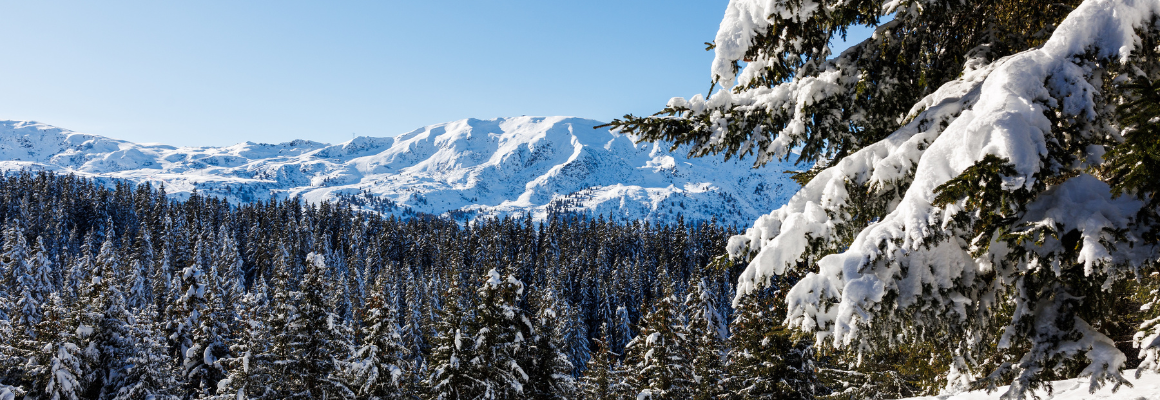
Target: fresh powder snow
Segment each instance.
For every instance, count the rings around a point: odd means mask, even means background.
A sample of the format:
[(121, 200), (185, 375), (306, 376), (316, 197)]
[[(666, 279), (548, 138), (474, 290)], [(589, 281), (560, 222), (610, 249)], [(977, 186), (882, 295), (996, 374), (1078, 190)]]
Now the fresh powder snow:
[[(1081, 378), (1056, 381), (1052, 383), (1052, 391), (1042, 390), (1033, 391), (1034, 395), (1043, 400), (1095, 400), (1106, 399), (1129, 400), (1160, 400), (1160, 374), (1152, 372), (1145, 372), (1138, 379), (1131, 379), (1135, 374), (1135, 370), (1129, 370), (1124, 372), (1133, 386), (1129, 387), (1124, 385), (1114, 392), (1110, 386), (1102, 388), (1094, 393), (1089, 392), (1089, 383), (1087, 379)], [(904, 400), (997, 400), (1009, 388), (1005, 386), (990, 393), (983, 391), (974, 391), (955, 394), (909, 398)]]

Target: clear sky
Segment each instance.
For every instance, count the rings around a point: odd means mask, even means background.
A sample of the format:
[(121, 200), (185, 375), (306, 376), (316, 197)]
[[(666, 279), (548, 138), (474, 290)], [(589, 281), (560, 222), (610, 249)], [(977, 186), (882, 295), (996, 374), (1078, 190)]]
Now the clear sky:
[(133, 141), (217, 147), (243, 141), (282, 142), (299, 138), (334, 143), (350, 140), (352, 132), (362, 136), (393, 136), (427, 125), (461, 119), (530, 115), (568, 115), (607, 121), (627, 113), (648, 114), (659, 110), (670, 97), (699, 94), (708, 90), (711, 55), (702, 43), (713, 40), (727, 0), (554, 1), (208, 1), (0, 1), (0, 53), (0, 119), (34, 120), (78, 131)]

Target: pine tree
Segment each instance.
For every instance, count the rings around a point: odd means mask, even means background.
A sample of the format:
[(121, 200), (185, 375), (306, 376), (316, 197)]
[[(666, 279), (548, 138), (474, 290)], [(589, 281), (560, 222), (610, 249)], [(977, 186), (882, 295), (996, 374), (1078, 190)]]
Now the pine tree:
[(128, 309), (117, 275), (124, 272), (118, 268), (117, 252), (114, 248), (112, 234), (106, 237), (99, 254), (95, 276), (86, 290), (86, 298), (95, 300), (93, 311), (87, 315), (95, 331), (89, 338), (89, 347), (86, 351), (92, 374), (93, 391), (97, 391), (102, 398), (112, 397), (123, 386), (127, 361), (136, 346), (133, 329), (135, 319)]
[[(1093, 390), (1105, 384), (1120, 386), (1127, 357), (1110, 336), (1119, 317), (1098, 311), (1130, 295), (1124, 283), (1155, 271), (1158, 265), (1152, 157), (1146, 156), (1155, 136), (1149, 133), (1160, 109), (1131, 88), (1160, 80), (1156, 46), (1160, 32), (1152, 23), (1159, 15), (1151, 3), (1120, 0), (1070, 0), (1045, 8), (1041, 2), (1017, 0), (991, 2), (857, 1), (821, 6), (813, 2), (731, 1), (711, 49), (716, 51), (711, 80), (723, 90), (687, 99), (674, 97), (657, 116), (626, 118), (612, 122), (620, 131), (686, 146), (693, 155), (753, 156), (756, 165), (795, 157), (810, 169), (794, 176), (804, 187), (788, 204), (755, 222), (745, 235), (730, 239), (730, 256), (750, 262), (738, 282), (738, 301), (783, 273), (804, 277), (787, 296), (789, 327), (822, 337), (828, 347), (855, 352), (851, 359), (867, 359), (900, 346), (923, 348), (932, 337), (947, 340), (935, 366), (975, 359), (972, 378), (992, 388), (1010, 383), (1006, 396), (1017, 399), (1057, 377), (1088, 376)], [(854, 25), (873, 25), (876, 34), (833, 58), (828, 43)], [(1138, 351), (1154, 353), (1160, 342), (1140, 342)]]
[(111, 399), (115, 400), (178, 400), (179, 387), (176, 378), (179, 374), (170, 355), (166, 339), (156, 320), (154, 305), (148, 305), (137, 314), (133, 335), (136, 341), (131, 354), (125, 361), (127, 367), (123, 372), (122, 384)]
[(353, 392), (332, 376), (337, 371), (335, 360), (347, 358), (351, 346), (348, 329), (330, 310), (326, 301), (328, 286), (325, 278), (327, 268), (323, 255), (311, 252), (307, 257), (306, 273), (301, 284), (301, 291), (292, 291), (286, 287), (289, 266), (284, 255), (278, 262), (278, 281), (272, 303), (274, 315), (270, 324), (271, 346), (267, 357), (273, 369), (271, 387), (282, 398), (335, 398), (352, 396)]
[(589, 400), (613, 400), (629, 398), (634, 394), (625, 381), (624, 371), (618, 367), (617, 355), (611, 352), (610, 348), (607, 344), (609, 336), (607, 324), (602, 324), (600, 337), (596, 341), (597, 346), (593, 356), (589, 361), (580, 385), (582, 398)]
[(452, 280), (442, 308), (438, 310), (439, 316), (434, 326), (436, 334), (432, 339), (432, 351), (429, 357), (431, 374), (424, 382), (424, 386), (428, 388), (430, 398), (438, 400), (464, 400), (480, 398), (485, 391), (479, 380), (474, 376), (471, 361), (474, 357), (474, 339), (466, 329), (458, 281)]
[(583, 372), (584, 366), (592, 356), (590, 346), (590, 337), (586, 323), (579, 307), (572, 305), (565, 299), (557, 299), (558, 321), (555, 325), (553, 333), (559, 343), (560, 347), (573, 367), (569, 374), (573, 376), (578, 376)]
[(126, 301), (129, 308), (135, 310), (142, 310), (153, 305), (150, 284), (146, 272), (138, 260), (133, 260), (129, 269), (130, 277), (128, 280), (130, 284), (128, 289)]
[(187, 322), (193, 325), (190, 331), (189, 346), (186, 350), (182, 368), (184, 379), (189, 390), (194, 391), (200, 396), (211, 396), (216, 393), (219, 381), (225, 378), (227, 373), (220, 361), (229, 357), (228, 339), (230, 335), (228, 323), (230, 314), (222, 298), (222, 290), (218, 284), (216, 267), (211, 267), (210, 274), (202, 274), (198, 271), (191, 272), (192, 278), (198, 286), (200, 300), (188, 299), (188, 304), (200, 304), (201, 308), (195, 308)]
[(12, 325), (17, 334), (35, 338), (35, 327), (41, 318), (40, 306), (42, 299), (38, 299), (38, 294), (42, 295), (44, 288), (38, 288), (41, 284), (36, 277), (37, 273), (30, 264), (28, 248), (22, 223), (18, 220), (11, 222), (4, 232), (3, 252), (0, 256), (0, 260), (3, 264), (6, 274), (4, 281), (13, 298), (8, 302), (14, 306), (14, 310), (5, 310), (11, 312)]
[(234, 341), (230, 348), (231, 358), (223, 359), (221, 363), (229, 373), (225, 379), (219, 382), (219, 389), (214, 399), (229, 400), (240, 398), (255, 399), (270, 399), (277, 398), (278, 390), (275, 386), (276, 365), (272, 363), (272, 355), (270, 347), (271, 331), (265, 319), (270, 306), (266, 301), (267, 287), (262, 280), (253, 290), (242, 297), (236, 308), (239, 313), (239, 331), (233, 332), (240, 338)]
[(214, 257), (214, 266), (220, 273), (218, 286), (221, 290), (222, 303), (228, 308), (227, 325), (235, 326), (238, 312), (232, 306), (239, 304), (246, 291), (245, 280), (242, 261), (236, 240), (228, 229), (229, 223), (220, 226), (217, 234), (219, 242)]
[[(296, 381), (301, 378), (292, 373), (291, 367), (296, 353), (296, 339), (293, 328), (300, 323), (301, 316), (298, 307), (300, 294), (291, 289), (290, 282), (291, 259), (284, 246), (280, 244), (276, 253), (277, 257), (273, 264), (272, 289), (268, 312), (269, 316), (266, 328), (269, 333), (269, 345), (265, 354), (254, 352), (253, 358), (264, 361), (254, 370), (258, 374), (263, 374), (261, 366), (268, 366), (269, 384), (260, 389), (271, 398), (285, 398), (290, 396), (301, 384)], [(248, 388), (247, 392), (252, 393)]]
[(530, 341), (535, 335), (531, 319), (518, 303), (523, 293), (523, 284), (511, 274), (503, 279), (497, 270), (491, 269), (477, 292), (478, 299), (471, 330), (474, 334), (473, 357), (469, 361), (469, 366), (482, 386), (481, 399), (504, 399), (522, 396), (529, 379), (528, 370), (532, 365), (526, 361), (521, 365), (521, 361), (533, 346)]
[[(780, 318), (770, 306), (770, 302), (776, 302), (781, 299), (755, 295), (743, 297), (739, 302), (732, 325), (732, 335), (729, 340), (730, 348), (727, 359), (726, 372), (721, 383), (733, 399), (812, 399), (825, 392), (819, 387), (812, 363), (812, 355), (807, 342), (794, 340), (792, 332), (780, 324)], [(867, 398), (866, 393), (858, 392), (854, 397)]]
[(632, 339), (626, 347), (627, 353), (625, 363), (631, 374), (629, 382), (638, 398), (657, 399), (685, 399), (691, 394), (695, 377), (691, 363), (691, 336), (682, 317), (680, 308), (681, 304), (675, 295), (668, 295), (658, 299), (651, 310), (642, 317), (640, 325), (640, 334)]
[[(531, 345), (522, 361), (525, 366), (528, 377), (524, 392), (525, 397), (537, 399), (570, 399), (576, 397), (576, 382), (572, 375), (574, 367), (565, 351), (570, 340), (580, 340), (587, 341), (587, 338), (579, 339), (573, 337), (568, 320), (573, 318), (568, 311), (568, 307), (557, 299), (553, 291), (549, 288), (541, 292), (539, 302), (539, 309), (533, 320), (533, 334)], [(565, 313), (557, 313), (557, 309), (563, 309)]]
[(36, 329), (40, 332), (38, 346), (30, 352), (25, 373), (30, 384), (27, 391), (28, 397), (65, 400), (79, 400), (84, 393), (86, 373), (83, 366), (83, 350), (78, 337), (84, 330), (75, 312), (70, 312), (69, 307), (56, 293), (52, 293), (44, 308), (45, 316)]
[(168, 335), (169, 342), (173, 347), (173, 358), (183, 373), (180, 381), (185, 385), (187, 390), (192, 390), (198, 387), (201, 382), (186, 380), (186, 374), (190, 368), (202, 364), (202, 354), (196, 350), (192, 354), (189, 350), (194, 348), (194, 332), (199, 326), (200, 315), (204, 312), (206, 305), (205, 293), (206, 293), (204, 273), (200, 264), (195, 263), (179, 271), (181, 273), (173, 278), (179, 294), (167, 310), (166, 331)]
[(616, 309), (614, 325), (608, 343), (610, 351), (620, 354), (626, 354), (625, 349), (628, 343), (632, 340), (635, 335), (628, 308), (624, 305), (621, 305)]
[(724, 368), (723, 361), (723, 341), (727, 334), (724, 321), (717, 312), (713, 294), (708, 290), (706, 282), (702, 279), (692, 281), (685, 302), (685, 308), (689, 315), (689, 332), (692, 336), (691, 345), (693, 374), (695, 383), (692, 393), (693, 400), (708, 400), (720, 398), (724, 393), (720, 380)]
[(366, 308), (362, 314), (361, 345), (352, 355), (350, 359), (339, 364), (337, 375), (339, 380), (343, 382), (360, 397), (371, 399), (401, 399), (410, 398), (415, 395), (414, 388), (410, 386), (414, 372), (413, 367), (406, 360), (408, 352), (402, 341), (397, 323), (398, 317), (395, 305), (387, 303), (383, 276), (380, 275), (370, 293)]

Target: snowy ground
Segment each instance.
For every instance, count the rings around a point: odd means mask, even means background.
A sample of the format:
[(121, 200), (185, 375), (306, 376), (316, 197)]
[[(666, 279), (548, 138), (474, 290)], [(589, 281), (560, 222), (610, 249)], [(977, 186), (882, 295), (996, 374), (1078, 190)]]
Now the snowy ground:
[[(1123, 373), (1132, 382), (1133, 387), (1122, 387), (1117, 391), (1113, 393), (1110, 387), (1106, 387), (1093, 394), (1088, 391), (1088, 379), (1082, 378), (1053, 382), (1053, 393), (1049, 394), (1045, 391), (1035, 391), (1036, 395), (1045, 400), (1115, 399), (1126, 400), (1160, 400), (1160, 374), (1146, 372), (1138, 379), (1134, 379), (1136, 370), (1128, 370)], [(971, 392), (954, 395), (945, 395), (913, 398), (904, 400), (986, 400), (999, 399), (1008, 387), (1002, 387), (997, 391), (988, 394), (982, 391)]]

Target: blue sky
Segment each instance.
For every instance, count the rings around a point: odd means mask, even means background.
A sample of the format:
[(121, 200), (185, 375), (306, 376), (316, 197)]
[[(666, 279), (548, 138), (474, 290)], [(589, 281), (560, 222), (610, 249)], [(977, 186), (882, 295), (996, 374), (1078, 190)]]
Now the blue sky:
[(35, 120), (83, 132), (140, 142), (157, 142), (176, 145), (227, 145), (243, 141), (280, 142), (298, 138), (335, 143), (350, 139), (352, 132), (362, 136), (392, 136), (426, 125), (460, 119), (528, 115), (570, 115), (606, 121), (626, 113), (645, 114), (659, 110), (670, 97), (703, 93), (708, 89), (711, 54), (702, 43), (713, 39), (727, 0), (666, 1), (376, 1), (310, 2), (288, 1), (106, 2), (0, 1), (0, 50), (6, 56), (0, 66), (0, 119)]

